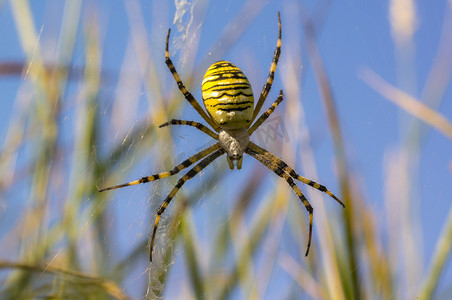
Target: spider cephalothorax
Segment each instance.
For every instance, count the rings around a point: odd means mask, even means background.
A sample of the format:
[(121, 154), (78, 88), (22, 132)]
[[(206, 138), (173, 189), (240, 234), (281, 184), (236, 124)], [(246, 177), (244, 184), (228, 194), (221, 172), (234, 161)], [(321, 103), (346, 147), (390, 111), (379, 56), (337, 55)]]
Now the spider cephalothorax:
[(249, 136), (247, 128), (240, 129), (222, 129), (219, 133), (219, 142), (222, 148), (226, 151), (228, 163), (231, 170), (234, 169), (233, 162), (235, 159), (237, 162), (237, 169), (241, 169), (243, 157), (243, 154), (248, 146), (249, 142)]
[(169, 56), (169, 29), (166, 41), (165, 61), (176, 82), (182, 94), (204, 120), (212, 127), (213, 131), (203, 124), (194, 121), (178, 120), (174, 119), (159, 126), (164, 127), (170, 125), (186, 125), (195, 127), (219, 142), (193, 155), (169, 171), (149, 176), (130, 182), (100, 190), (104, 191), (152, 181), (174, 175), (186, 168), (199, 161), (192, 169), (182, 176), (158, 209), (153, 231), (150, 248), (150, 259), (152, 262), (152, 254), (155, 237), (160, 218), (167, 206), (184, 183), (195, 176), (202, 170), (220, 156), (226, 153), (230, 170), (234, 169), (235, 160), (237, 169), (241, 169), (244, 152), (248, 154), (263, 164), (276, 174), (285, 180), (294, 191), (308, 211), (309, 215), (309, 232), (306, 256), (308, 255), (312, 238), (313, 208), (293, 180), (298, 180), (327, 194), (343, 206), (345, 205), (324, 186), (297, 174), (294, 170), (283, 161), (268, 151), (248, 140), (252, 134), (269, 116), (281, 102), (283, 98), (282, 89), (272, 106), (266, 111), (254, 122), (271, 88), (280, 53), (281, 41), (281, 25), (280, 14), (278, 14), (279, 35), (268, 77), (255, 107), (253, 93), (248, 80), (242, 71), (230, 62), (220, 61), (210, 66), (205, 74), (202, 84), (202, 96), (207, 113), (202, 108), (199, 103), (185, 87), (178, 74)]

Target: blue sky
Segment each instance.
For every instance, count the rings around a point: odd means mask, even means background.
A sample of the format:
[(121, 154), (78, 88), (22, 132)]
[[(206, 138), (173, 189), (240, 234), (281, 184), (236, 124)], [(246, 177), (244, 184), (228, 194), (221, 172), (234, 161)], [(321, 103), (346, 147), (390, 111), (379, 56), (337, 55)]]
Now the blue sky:
[[(383, 227), (387, 226), (388, 214), (385, 176), (394, 153), (406, 148), (411, 141), (406, 137), (415, 119), (368, 86), (362, 77), (362, 70), (371, 69), (389, 83), (421, 100), (426, 82), (437, 57), (446, 16), (452, 18), (450, 5), (445, 1), (415, 1), (416, 12), (415, 29), (409, 54), (397, 48), (389, 20), (389, 1), (304, 1), (286, 0), (256, 2), (249, 8), (262, 9), (254, 20), (252, 11), (243, 15), (243, 20), (234, 24), (237, 28), (251, 22), (236, 43), (222, 56), (212, 52), (212, 44), (230, 21), (234, 19), (242, 5), (240, 1), (212, 1), (203, 9), (203, 1), (195, 1), (194, 16), (189, 9), (181, 21), (185, 26), (194, 18), (189, 33), (199, 35), (199, 46), (194, 63), (181, 58), (191, 41), (183, 36), (173, 23), (176, 4), (163, 1), (140, 1), (147, 31), (147, 44), (156, 62), (156, 68), (166, 84), (162, 91), (177, 89), (163, 61), (164, 43), (167, 28), (172, 27), (172, 56), (182, 78), (192, 64), (201, 69), (220, 59), (230, 60), (244, 71), (250, 80), (255, 94), (258, 94), (267, 76), (277, 36), (277, 11), (281, 11), (283, 34), (281, 59), (272, 90), (264, 107), (269, 106), (284, 86), (283, 79), (292, 66), (301, 71), (301, 99), (287, 99), (274, 115), (280, 117), (290, 110), (292, 101), (301, 101), (318, 169), (318, 180), (338, 193), (339, 187), (334, 165), (334, 152), (324, 107), (306, 49), (300, 18), (300, 10), (323, 12), (315, 19), (319, 49), (333, 92), (342, 132), (346, 143), (348, 163), (356, 178), (355, 187), (362, 193)], [(421, 234), (418, 242), (424, 257), (423, 268), (428, 264), (450, 208), (451, 199), (449, 189), (452, 178), (452, 141), (437, 131), (421, 123), (424, 134), (419, 147), (408, 148), (413, 153), (415, 166), (409, 180), (409, 191), (415, 215), (419, 215)], [(131, 29), (124, 1), (98, 1), (94, 4), (82, 0), (84, 20), (89, 20), (89, 10), (95, 11), (99, 18), (103, 56), (102, 67), (110, 79), (103, 87), (103, 99), (118, 96), (116, 86), (131, 37)], [(43, 29), (40, 41), (45, 58), (50, 62), (59, 53), (55, 45), (62, 20), (64, 3), (56, 0), (43, 2), (30, 1), (36, 29)], [(0, 1), (0, 62), (24, 62), (26, 57), (21, 46), (9, 2)], [(23, 80), (19, 74), (1, 76), (0, 85), (3, 99), (0, 103), (0, 141), (5, 138), (16, 98)], [(133, 215), (131, 200), (119, 201), (132, 195), (133, 201), (145, 200), (148, 189), (118, 191), (113, 198), (117, 206), (125, 212), (115, 226), (137, 225), (140, 216)], [(180, 150), (175, 151), (178, 158), (184, 157), (210, 141), (190, 128), (176, 128), (173, 135)], [(255, 161), (245, 156), (243, 171), (235, 172), (216, 185), (217, 189), (221, 190), (246, 180)], [(136, 93), (140, 96), (136, 113), (123, 119), (124, 128), (131, 127), (147, 115), (148, 108), (144, 89), (141, 85)], [(83, 68), (84, 54), (83, 28), (78, 29), (71, 65)], [(439, 106), (433, 108), (452, 121), (452, 88), (447, 84)], [(152, 158), (147, 158), (145, 164), (124, 174), (129, 180), (158, 170), (152, 167)], [(16, 187), (7, 193), (9, 205), (20, 205), (24, 195)], [(201, 120), (186, 104), (175, 118)], [(200, 100), (200, 83), (203, 73), (197, 72), (194, 79), (192, 92)], [(292, 123), (284, 122), (291, 147), (300, 147), (293, 135)], [(118, 130), (116, 134), (106, 133), (106, 144), (122, 139), (125, 132)], [(440, 287), (451, 289), (452, 273), (447, 268)], [(269, 148), (280, 157), (278, 144), (286, 142), (280, 137)], [(23, 166), (27, 160), (27, 155), (20, 155), (18, 165)], [(297, 66), (293, 65), (295, 54), (302, 59)], [(119, 241), (126, 243), (129, 235), (126, 231)], [(327, 203), (328, 210), (340, 210), (333, 204)], [(300, 161), (294, 161), (296, 169), (303, 170)], [(387, 231), (382, 229), (382, 239), (388, 241)], [(105, 110), (107, 119), (109, 100), (104, 100)], [(138, 230), (144, 230), (142, 237), (146, 237), (146, 226), (138, 226)], [(72, 110), (68, 110), (66, 117), (73, 120)], [(445, 30), (451, 43), (452, 30)], [(222, 49), (222, 45), (214, 45), (213, 49)], [(227, 197), (235, 197), (232, 190)], [(134, 72), (134, 67), (130, 65), (129, 72)], [(68, 121), (68, 132), (73, 125)], [(158, 193), (163, 198), (166, 190)], [(138, 237), (134, 235), (133, 242), (137, 242)], [(188, 183), (186, 190), (191, 191)]]

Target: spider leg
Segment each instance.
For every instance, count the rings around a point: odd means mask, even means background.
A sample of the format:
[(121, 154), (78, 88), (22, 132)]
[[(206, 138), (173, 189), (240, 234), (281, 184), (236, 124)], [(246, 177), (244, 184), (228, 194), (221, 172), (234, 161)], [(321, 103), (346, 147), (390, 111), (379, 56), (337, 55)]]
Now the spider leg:
[(176, 166), (171, 170), (166, 172), (163, 172), (149, 176), (143, 177), (137, 180), (122, 184), (105, 188), (98, 191), (103, 193), (103, 191), (116, 189), (128, 186), (135, 185), (152, 181), (160, 179), (174, 175), (178, 173), (182, 170), (190, 166), (194, 163), (205, 157), (220, 148), (220, 144), (217, 143), (201, 151), (190, 157), (184, 161), (180, 164)]
[(283, 98), (283, 92), (284, 91), (280, 90), (280, 93), (276, 100), (268, 110), (263, 113), (251, 127), (252, 128), (248, 129), (248, 134), (250, 135), (267, 119), (274, 111), (278, 105), (282, 102)]
[(345, 207), (344, 203), (340, 200), (331, 192), (323, 185), (320, 184), (307, 178), (297, 174), (294, 170), (283, 161), (268, 151), (251, 142), (250, 142), (248, 146), (249, 147), (256, 152), (261, 154), (265, 156), (267, 160), (276, 162), (278, 166), (282, 169), (292, 177), (316, 189), (325, 193), (331, 197), (338, 202), (341, 206)]
[(192, 126), (203, 132), (208, 135), (217, 140), (218, 140), (218, 134), (215, 133), (206, 126), (203, 124), (198, 122), (192, 121), (180, 120), (172, 119), (172, 120), (160, 125), (159, 128), (165, 127), (171, 125), (185, 125)]
[(283, 169), (278, 165), (278, 161), (269, 160), (265, 154), (257, 152), (253, 148), (249, 147), (246, 149), (246, 153), (250, 155), (260, 162), (279, 176), (285, 180), (294, 191), (301, 201), (305, 207), (309, 214), (309, 232), (307, 248), (305, 255), (306, 257), (308, 254), (310, 249), (312, 237), (313, 217), (313, 209), (306, 197), (304, 195), (295, 183), (292, 177)]
[(259, 112), (271, 88), (274, 79), (274, 75), (277, 65), (281, 51), (281, 21), (280, 14), (278, 11), (278, 24), (279, 32), (276, 49), (275, 48), (273, 59), (270, 68), (269, 74), (266, 82), (261, 92), (259, 99), (255, 108), (251, 122), (255, 119)]
[(205, 158), (182, 177), (171, 191), (157, 211), (157, 215), (155, 221), (150, 247), (150, 260), (152, 263), (152, 258), (153, 248), (156, 232), (160, 219), (160, 217), (163, 213), (173, 198), (185, 182), (189, 180), (195, 176), (202, 170), (223, 154), (226, 152), (221, 148), (215, 152), (211, 154)]
[(169, 44), (170, 30), (169, 28), (166, 40), (165, 57), (165, 61), (176, 82), (179, 89), (186, 99), (204, 120), (213, 128), (217, 131), (219, 130), (219, 126), (212, 120), (202, 108), (197, 100), (193, 96), (186, 88), (180, 78), (170, 57), (169, 52)]

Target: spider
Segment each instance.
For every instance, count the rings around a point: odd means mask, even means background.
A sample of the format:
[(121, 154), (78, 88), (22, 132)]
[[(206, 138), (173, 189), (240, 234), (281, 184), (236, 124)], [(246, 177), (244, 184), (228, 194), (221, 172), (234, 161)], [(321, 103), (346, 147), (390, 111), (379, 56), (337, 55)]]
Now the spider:
[(255, 108), (253, 93), (249, 82), (245, 74), (237, 67), (228, 61), (219, 61), (211, 65), (206, 72), (202, 82), (202, 97), (207, 113), (193, 96), (186, 88), (180, 78), (169, 55), (169, 46), (170, 28), (166, 37), (165, 62), (176, 82), (179, 89), (186, 99), (198, 113), (214, 130), (209, 129), (206, 125), (194, 121), (180, 120), (174, 119), (159, 126), (160, 128), (172, 125), (185, 125), (194, 127), (216, 140), (215, 144), (193, 155), (169, 171), (147, 176), (137, 180), (99, 190), (100, 192), (153, 181), (174, 175), (200, 161), (180, 179), (157, 210), (150, 246), (150, 259), (151, 263), (155, 237), (160, 218), (171, 201), (185, 182), (191, 179), (216, 159), (225, 153), (230, 170), (242, 168), (243, 153), (250, 155), (286, 181), (296, 194), (309, 213), (309, 235), (305, 256), (307, 256), (311, 247), (313, 219), (313, 208), (295, 183), (295, 179), (329, 195), (341, 205), (346, 206), (324, 186), (298, 174), (290, 166), (273, 154), (248, 140), (252, 134), (273, 112), (283, 99), (283, 91), (281, 90), (275, 102), (253, 124), (271, 88), (281, 49), (281, 19), (278, 11), (278, 25), (279, 31), (277, 43), (267, 80), (262, 90)]

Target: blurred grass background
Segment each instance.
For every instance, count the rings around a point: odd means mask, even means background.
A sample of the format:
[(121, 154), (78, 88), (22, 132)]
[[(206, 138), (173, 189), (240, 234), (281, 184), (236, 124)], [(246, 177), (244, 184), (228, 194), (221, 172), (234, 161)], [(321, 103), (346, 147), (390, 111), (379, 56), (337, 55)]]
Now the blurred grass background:
[[(319, 43), (330, 13), (330, 2), (262, 1), (248, 0), (236, 7), (231, 2), (205, 1), (147, 2), (129, 1), (121, 3), (124, 23), (118, 24), (118, 13), (105, 1), (45, 1), (43, 5), (24, 0), (0, 1), (1, 17), (12, 23), (23, 60), (0, 60), (0, 76), (14, 80), (14, 98), (1, 100), (11, 104), (0, 154), (0, 299), (62, 298), (67, 299), (137, 299), (141, 298), (198, 299), (449, 299), (452, 289), (450, 278), (438, 288), (444, 276), (452, 239), (452, 211), (444, 222), (432, 256), (425, 262), (419, 213), (425, 203), (413, 195), (423, 169), (419, 165), (422, 148), (432, 129), (452, 139), (451, 121), (437, 110), (450, 87), (451, 37), (451, 1), (444, 2), (443, 30), (437, 56), (418, 99), (411, 95), (416, 47), (413, 35), (422, 22), (417, 16), (416, 3), (409, 0), (390, 0), (384, 7), (394, 47), (396, 80), (394, 86), (366, 65), (357, 75), (381, 98), (386, 98), (414, 117), (399, 116), (401, 127), (407, 128), (396, 143), (375, 159), (382, 169), (381, 201), (378, 205), (365, 188), (374, 184), (365, 180), (353, 156), (354, 147), (345, 129), (354, 125), (344, 120)], [(200, 120), (181, 96), (164, 64), (164, 38), (168, 27), (174, 27), (170, 49), (173, 60), (187, 87), (198, 95), (200, 81), (207, 66), (222, 58), (236, 58), (252, 83), (256, 95), (265, 81), (276, 41), (278, 9), (282, 14), (283, 31), (282, 54), (274, 86), (264, 107), (268, 107), (281, 87), (285, 93), (285, 104), (278, 108), (276, 122), (256, 133), (268, 149), (295, 167), (302, 175), (325, 184), (346, 203), (346, 210), (318, 191), (302, 187), (314, 208), (314, 241), (309, 257), (304, 258), (308, 226), (305, 209), (284, 181), (246, 156), (242, 172), (229, 172), (223, 157), (184, 186), (165, 213), (157, 234), (153, 263), (149, 264), (148, 245), (156, 210), (179, 176), (145, 185), (99, 194), (97, 188), (124, 182), (168, 169), (210, 142), (189, 128), (157, 129), (159, 125), (173, 118)], [(318, 114), (325, 131), (309, 128), (305, 100), (306, 71), (314, 75), (320, 103)], [(105, 48), (110, 37), (105, 33), (127, 25), (128, 35), (121, 57)], [(259, 18), (267, 27), (253, 31), (266, 57), (263, 64), (252, 52), (250, 35), (245, 34)], [(230, 14), (231, 9), (234, 17), (209, 32), (203, 30), (204, 19), (217, 13)], [(326, 140), (332, 150), (326, 158), (318, 156), (316, 146)], [(326, 161), (331, 180), (324, 181), (317, 168)], [(108, 61), (121, 62), (118, 69), (108, 67)], [(279, 125), (279, 136), (267, 137)], [(362, 139), (373, 139), (363, 133)], [(444, 189), (444, 200), (450, 196)]]

